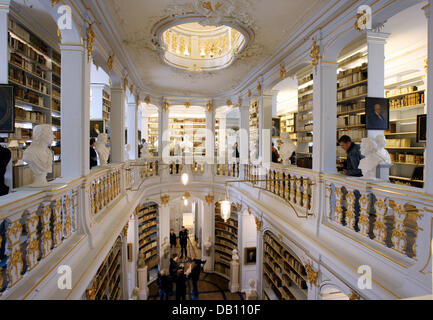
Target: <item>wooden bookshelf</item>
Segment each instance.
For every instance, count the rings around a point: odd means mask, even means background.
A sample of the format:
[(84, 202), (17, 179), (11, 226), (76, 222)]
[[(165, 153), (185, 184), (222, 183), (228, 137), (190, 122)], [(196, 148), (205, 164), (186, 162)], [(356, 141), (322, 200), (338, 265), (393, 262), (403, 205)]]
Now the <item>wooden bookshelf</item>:
[(99, 268), (88, 290), (86, 290), (86, 300), (121, 300), (122, 298), (121, 268), (122, 260), (122, 249), (121, 251), (122, 242), (119, 236), (106, 258)]
[[(416, 122), (417, 116), (425, 113), (425, 91), (417, 86), (406, 86), (403, 81), (401, 85), (391, 85), (392, 90), (387, 90), (384, 95), (390, 99), (390, 130), (385, 132), (387, 140), (387, 147), (394, 165), (390, 170), (390, 180), (392, 183), (405, 185), (422, 188), (424, 185), (424, 159), (425, 143), (417, 143), (416, 137), (417, 133)], [(425, 86), (423, 77), (419, 79), (420, 86)]]
[(158, 146), (159, 128), (159, 119), (156, 117), (148, 117), (147, 120), (147, 137), (146, 141), (148, 146), (149, 152), (149, 154), (154, 155), (158, 153), (158, 149), (157, 144)]
[[(368, 64), (365, 62), (368, 57), (368, 51), (350, 55), (346, 60), (339, 62), (339, 72), (337, 78), (337, 138), (337, 142), (342, 136), (347, 135), (351, 137), (353, 141), (358, 142), (367, 136), (365, 116), (365, 101), (368, 91)], [(343, 167), (346, 155), (344, 150), (339, 147), (337, 149), (337, 167)]]
[(159, 212), (158, 205), (153, 203), (147, 203), (140, 206), (136, 208), (136, 214), (138, 222), (138, 235), (139, 253), (144, 254), (146, 264), (148, 268), (149, 272), (153, 269), (157, 268), (159, 264), (159, 248), (158, 250), (159, 240), (158, 241), (159, 234), (158, 230)]
[(61, 121), (60, 117), (61, 107), (60, 99), (61, 93), (61, 55), (55, 49), (50, 47), (37, 35), (10, 18), (8, 24), (8, 30), (9, 84), (15, 87), (15, 132), (9, 135), (12, 155), (13, 171), (13, 187), (18, 188), (32, 183), (32, 176), (28, 167), (22, 160), (23, 152), (31, 143), (33, 130), (36, 125), (45, 124), (52, 125), (55, 138), (52, 148), (54, 157), (53, 172), (47, 179), (52, 180), (61, 175), (60, 168), (61, 143), (60, 138)]
[(257, 98), (250, 100), (249, 115), (249, 123), (250, 133), (249, 131), (250, 139), (250, 158), (255, 161), (259, 156), (259, 147), (260, 135), (259, 130), (260, 126), (259, 113), (259, 103)]
[[(169, 121), (170, 139), (173, 149), (173, 156), (174, 154), (174, 146), (175, 142), (180, 143), (183, 141), (189, 141), (193, 143), (192, 153), (191, 155), (195, 157), (206, 157), (206, 118), (170, 118)], [(182, 148), (182, 153), (186, 152), (185, 148)]]
[(225, 223), (221, 217), (221, 206), (218, 202), (215, 207), (215, 270), (219, 273), (228, 277), (230, 276), (230, 263), (232, 259), (232, 253), (234, 249), (238, 249), (238, 229), (237, 210), (236, 206), (232, 205), (232, 214), (230, 219)]
[(298, 77), (298, 112), (294, 115), (295, 121), (295, 130), (297, 141), (297, 167), (312, 169), (312, 160), (309, 154), (312, 154), (313, 150), (313, 131), (314, 127), (313, 114), (313, 103), (314, 77), (311, 68), (306, 71), (301, 73)]
[(307, 276), (305, 268), (298, 257), (294, 254), (276, 237), (271, 232), (266, 232), (264, 236), (264, 253), (263, 268), (264, 290), (268, 297), (274, 300), (307, 300), (308, 295)]

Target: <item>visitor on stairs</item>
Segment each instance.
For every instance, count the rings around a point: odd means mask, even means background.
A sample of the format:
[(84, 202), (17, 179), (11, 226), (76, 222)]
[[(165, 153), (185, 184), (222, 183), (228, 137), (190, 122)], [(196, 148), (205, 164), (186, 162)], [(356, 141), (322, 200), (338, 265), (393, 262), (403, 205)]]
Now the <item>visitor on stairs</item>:
[(178, 256), (177, 254), (173, 254), (172, 258), (170, 260), (169, 272), (170, 276), (170, 295), (173, 295), (173, 282), (177, 281), (176, 280), (177, 272), (179, 269), (178, 260)]
[(187, 251), (188, 235), (188, 231), (183, 225), (182, 228), (180, 232), (179, 233), (179, 241), (181, 248), (181, 253), (180, 258), (181, 260), (184, 256), (185, 253), (185, 259), (187, 256)]
[(185, 301), (186, 299), (186, 284), (187, 278), (185, 274), (184, 273), (183, 269), (179, 269), (177, 272), (176, 283), (176, 301)]
[(165, 269), (160, 272), (162, 273), (158, 273), (158, 282), (160, 298), (161, 301), (167, 301), (171, 287), (171, 281), (168, 276), (168, 271)]
[(199, 259), (194, 259), (190, 267), (191, 272), (190, 273), (192, 284), (193, 289), (191, 293), (192, 299), (198, 299), (199, 297), (198, 284), (199, 278), (200, 280), (201, 268), (202, 264), (205, 264), (206, 262)]
[(170, 248), (176, 248), (177, 244), (177, 237), (173, 229), (171, 229), (170, 234)]

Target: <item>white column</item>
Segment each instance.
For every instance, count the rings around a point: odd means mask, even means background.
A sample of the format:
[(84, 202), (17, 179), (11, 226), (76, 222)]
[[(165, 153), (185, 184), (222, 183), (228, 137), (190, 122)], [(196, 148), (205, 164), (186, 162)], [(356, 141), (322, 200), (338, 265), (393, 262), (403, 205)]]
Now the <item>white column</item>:
[(158, 153), (159, 157), (162, 157), (163, 161), (168, 161), (169, 159), (170, 154), (169, 145), (170, 138), (169, 129), (169, 110), (165, 110), (164, 107), (164, 103), (162, 100), (162, 105), (161, 109), (158, 114), (159, 114), (159, 126), (158, 149)]
[(61, 106), (61, 139), (62, 143), (61, 154), (61, 169), (63, 178), (70, 179), (88, 175), (90, 171), (89, 163), (90, 117), (90, 65), (88, 61), (86, 50), (83, 45), (61, 45), (62, 64), (61, 77), (62, 75)]
[[(214, 157), (215, 159), (215, 112), (213, 106), (211, 110), (212, 111), (206, 110), (206, 164), (211, 165), (215, 163)], [(214, 102), (212, 102), (212, 105), (214, 105)]]
[(138, 117), (138, 109), (136, 101), (131, 103), (128, 103), (128, 105), (127, 110), (128, 114), (127, 118), (128, 124), (127, 136), (128, 140), (127, 144), (129, 144), (131, 148), (130, 147), (129, 158), (130, 160), (134, 160), (138, 158), (138, 131), (137, 133), (138, 127), (137, 123)]
[(231, 293), (235, 293), (240, 291), (239, 281), (240, 269), (239, 257), (239, 253), (237, 249), (233, 250), (232, 260), (230, 264), (230, 277), (229, 288)]
[[(375, 32), (367, 31), (368, 55), (368, 96), (376, 98), (385, 98), (385, 48), (386, 40), (390, 35), (387, 33), (379, 33)], [(384, 134), (384, 130), (376, 131), (378, 130), (368, 130), (368, 137), (375, 139), (379, 134)]]
[(112, 124), (111, 147), (111, 159), (113, 163), (119, 163), (125, 161), (125, 120), (124, 122), (125, 114), (125, 93), (124, 88), (121, 87), (117, 88), (111, 88), (112, 100), (112, 107), (111, 112)]
[(259, 97), (259, 108), (260, 136), (260, 147), (259, 154), (263, 164), (270, 164), (272, 160), (272, 137), (271, 133), (272, 125), (272, 111), (273, 103), (272, 105), (273, 96), (269, 95), (264, 95), (266, 96)]
[[(427, 87), (427, 95), (426, 99), (427, 107), (427, 139), (425, 155), (425, 164), (426, 162), (424, 177), (432, 177), (433, 173), (433, 147), (432, 143), (433, 139), (433, 15), (429, 13), (431, 12), (433, 4), (433, 0), (429, 0), (429, 6), (425, 8), (425, 13), (428, 20), (428, 64)], [(433, 183), (432, 179), (426, 178), (424, 187), (426, 193), (433, 194)]]
[[(8, 18), (10, 0), (0, 0), (0, 84), (8, 84)], [(6, 169), (5, 176), (4, 175), (5, 183), (11, 190), (13, 186), (13, 174), (12, 161), (10, 161)], [(0, 137), (8, 138), (8, 134), (0, 134)], [(7, 145), (4, 146), (7, 147)]]
[(169, 244), (170, 230), (170, 208), (169, 202), (161, 205), (159, 209), (159, 234), (160, 256), (160, 262), (161, 270), (169, 267), (169, 254), (166, 258), (164, 255), (164, 247), (163, 245), (165, 240)]
[(336, 131), (337, 123), (337, 69), (337, 62), (325, 62), (321, 61), (317, 67), (317, 71), (313, 67), (314, 77), (313, 110), (314, 125), (313, 132), (313, 170), (319, 172), (336, 173), (336, 155), (337, 151), (336, 147), (337, 137)]
[[(246, 106), (244, 107), (240, 107), (240, 143), (239, 147), (240, 159), (240, 164), (245, 165), (249, 163), (249, 108), (250, 107)], [(242, 169), (242, 173), (243, 175), (243, 171)]]
[(122, 288), (122, 292), (123, 300), (129, 300), (129, 294), (128, 273), (128, 263), (127, 250), (128, 252), (127, 245), (127, 228), (126, 226), (121, 236), (122, 240), (121, 245), (121, 281), (120, 283)]
[(219, 120), (219, 126), (218, 139), (219, 143), (218, 148), (218, 153), (217, 158), (218, 164), (225, 164), (226, 162), (226, 156), (227, 148), (226, 141), (227, 137), (226, 132), (226, 122), (227, 124), (226, 118), (222, 118), (220, 119)]
[(264, 256), (263, 249), (264, 251), (263, 244), (263, 233), (262, 229), (261, 229), (257, 231), (257, 249), (256, 254), (257, 262), (256, 267), (257, 265), (257, 286), (256, 286), (259, 298), (259, 300), (262, 299), (263, 293), (263, 254)]
[(8, 84), (8, 20), (9, 8), (10, 0), (0, 0), (0, 84)]
[[(203, 223), (202, 235), (203, 233), (202, 240), (203, 244), (202, 249), (202, 259), (207, 261), (204, 267), (205, 272), (209, 272), (214, 270), (214, 256), (215, 236), (215, 232), (214, 228), (215, 222), (215, 206), (213, 196), (211, 201), (202, 202), (204, 211), (202, 209), (203, 215), (202, 219)], [(210, 242), (212, 245), (209, 255), (206, 251), (205, 243)]]

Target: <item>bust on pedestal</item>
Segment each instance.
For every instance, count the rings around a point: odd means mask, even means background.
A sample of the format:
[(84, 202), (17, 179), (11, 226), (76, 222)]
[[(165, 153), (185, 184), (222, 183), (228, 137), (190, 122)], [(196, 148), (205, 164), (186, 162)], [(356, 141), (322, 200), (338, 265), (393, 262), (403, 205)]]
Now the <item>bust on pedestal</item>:
[(251, 279), (250, 279), (249, 283), (250, 287), (247, 291), (246, 289), (246, 300), (258, 300), (258, 294), (256, 289), (255, 288), (255, 280)]
[(108, 163), (108, 161), (110, 153), (110, 149), (107, 145), (108, 141), (108, 135), (104, 133), (98, 135), (98, 138), (95, 147), (99, 157), (101, 166), (106, 166)]
[(280, 153), (279, 151), (280, 156), (283, 161), (283, 164), (287, 165), (291, 164), (290, 160), (297, 147), (296, 146), (290, 137), (290, 133), (286, 132), (282, 132), (284, 133), (281, 133), (281, 138), (282, 144), (280, 148)]
[(138, 259), (137, 267), (138, 277), (138, 282), (139, 288), (138, 286), (137, 294), (138, 300), (147, 300), (148, 298), (149, 293), (148, 284), (148, 269), (145, 263), (145, 257), (143, 253), (140, 253)]
[(231, 293), (234, 293), (239, 292), (239, 287), (240, 289), (239, 282), (239, 266), (240, 268), (239, 262), (239, 258), (238, 251), (239, 250), (235, 249), (233, 251), (232, 260), (230, 264), (230, 281), (229, 286)]
[(370, 138), (363, 138), (361, 145), (361, 153), (365, 158), (360, 161), (359, 169), (361, 169), (363, 174), (363, 179), (374, 180), (378, 178), (378, 167), (382, 165), (386, 165), (390, 166), (392, 164), (389, 154), (385, 149), (386, 141), (385, 137), (383, 135), (376, 138), (377, 143)]
[(52, 152), (49, 148), (55, 139), (50, 125), (37, 125), (33, 131), (33, 140), (29, 148), (24, 151), (23, 157), (23, 161), (28, 164), (34, 175), (34, 182), (29, 186), (33, 188), (41, 188), (49, 186), (47, 179), (47, 174), (52, 172), (53, 160), (53, 156)]

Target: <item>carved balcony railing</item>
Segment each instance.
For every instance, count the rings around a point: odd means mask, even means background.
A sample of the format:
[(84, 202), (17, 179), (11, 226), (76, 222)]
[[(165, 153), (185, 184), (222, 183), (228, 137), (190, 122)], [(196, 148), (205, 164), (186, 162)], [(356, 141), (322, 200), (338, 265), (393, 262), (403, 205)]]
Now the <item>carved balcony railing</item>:
[(235, 161), (235, 162), (227, 164), (217, 164), (216, 167), (216, 174), (217, 176), (221, 176), (239, 178), (240, 174), (240, 165), (239, 161)]
[[(329, 176), (325, 179), (327, 210), (327, 220), (330, 225), (338, 226), (339, 230), (346, 231), (348, 235), (356, 234), (367, 241), (392, 250), (397, 253), (412, 259), (417, 259), (418, 252), (429, 247), (430, 240), (425, 233), (431, 232), (431, 214), (433, 210), (431, 195), (423, 194), (413, 188), (380, 183), (375, 184), (353, 179), (349, 180), (335, 176)], [(424, 248), (419, 248), (421, 243)], [(424, 237), (423, 241), (419, 240)]]
[[(115, 166), (110, 166), (95, 172), (89, 178), (89, 187), (90, 209), (92, 214), (96, 215), (111, 204), (121, 193), (123, 188), (121, 179), (123, 174), (122, 165)], [(130, 179), (128, 170), (126, 176), (128, 178), (124, 180)]]
[(273, 164), (268, 168), (266, 170), (265, 176), (264, 189), (291, 203), (294, 206), (298, 208), (303, 209), (307, 212), (311, 212), (313, 208), (316, 182), (314, 178), (311, 174), (311, 170), (305, 170), (289, 166), (285, 166)]
[(7, 196), (11, 201), (0, 206), (0, 296), (17, 285), (24, 277), (37, 267), (75, 233), (77, 232), (78, 211), (80, 199), (79, 195), (81, 187), (81, 181), (72, 182), (67, 188), (62, 186), (42, 192), (22, 192), (21, 196), (17, 193)]

